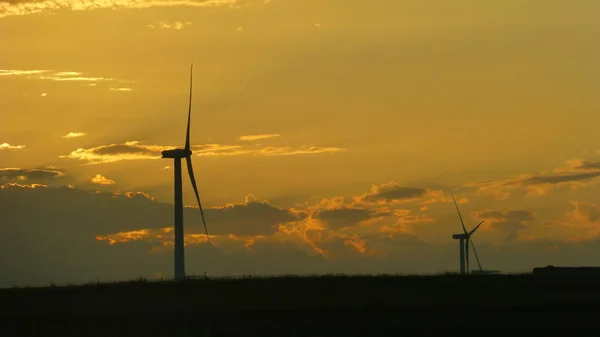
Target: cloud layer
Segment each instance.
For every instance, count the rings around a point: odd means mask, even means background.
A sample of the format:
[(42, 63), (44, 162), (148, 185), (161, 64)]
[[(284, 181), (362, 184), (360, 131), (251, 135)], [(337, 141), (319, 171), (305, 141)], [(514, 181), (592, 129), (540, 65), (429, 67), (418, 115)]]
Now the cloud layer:
[(61, 170), (51, 169), (52, 168), (44, 169), (32, 169), (10, 168), (0, 168), (0, 181), (38, 181), (36, 182), (50, 180), (62, 177), (66, 176)]
[[(86, 149), (82, 148), (73, 151), (67, 155), (59, 156), (63, 158), (76, 159), (85, 161), (91, 164), (115, 162), (125, 160), (137, 160), (160, 159), (162, 151), (175, 148), (177, 146), (151, 145), (145, 145), (138, 141), (131, 141), (120, 144), (114, 144), (104, 145)], [(192, 145), (192, 150), (196, 156), (232, 156), (251, 155), (274, 156), (300, 155), (330, 153), (343, 151), (343, 148), (331, 147), (309, 147), (303, 148), (281, 147), (268, 147), (233, 145), (212, 144)]]
[(27, 79), (33, 79), (60, 82), (77, 82), (86, 83), (90, 86), (95, 86), (98, 82), (115, 83), (131, 83), (134, 81), (98, 76), (85, 76), (83, 72), (69, 71), (36, 70), (1, 69), (0, 70), (0, 79), (3, 77), (11, 77), (16, 76), (23, 77)]
[(250, 141), (266, 139), (277, 137), (279, 137), (282, 135), (278, 134), (259, 134), (255, 135), (248, 135), (242, 136), (238, 139), (240, 140), (245, 141)]
[(524, 191), (526, 195), (533, 196), (537, 196), (544, 195), (557, 188), (567, 187), (573, 189), (581, 188), (595, 184), (600, 180), (600, 162), (577, 159), (568, 161), (566, 166), (558, 168), (550, 172), (543, 172), (536, 174), (525, 174), (515, 177), (503, 179), (497, 179), (473, 182), (466, 184), (465, 187), (477, 189), (479, 195), (489, 195), (501, 200), (506, 199), (510, 196), (511, 191), (519, 192)]
[[(300, 203), (293, 207), (280, 207), (249, 194), (243, 200), (204, 209), (213, 245), (207, 243), (197, 206), (188, 206), (184, 209), (186, 250), (190, 268), (199, 272), (208, 269), (210, 274), (223, 274), (305, 272), (439, 272), (457, 269), (456, 247), (450, 236), (456, 231), (457, 217), (448, 191), (433, 188), (403, 185), (393, 181), (374, 185), (355, 195), (327, 197), (317, 202)], [(60, 169), (1, 169), (0, 204), (7, 207), (3, 220), (7, 225), (0, 228), (0, 267), (7, 271), (0, 278), (0, 284), (19, 282), (27, 283), (57, 281), (86, 281), (90, 279), (133, 278), (142, 275), (149, 277), (158, 273), (168, 274), (171, 269), (173, 244), (172, 205), (159, 202), (152, 196), (140, 191), (103, 192), (72, 187), (49, 187), (49, 183), (65, 175)], [(555, 253), (558, 246), (564, 252), (584, 248), (599, 253), (600, 206), (592, 202), (572, 201), (568, 206), (572, 210), (553, 220), (543, 220), (536, 210), (527, 208), (502, 209), (472, 206), (465, 194), (458, 196), (464, 214), (470, 214), (473, 221), (485, 220), (485, 224), (477, 234), (478, 253), (485, 268), (514, 270), (520, 268), (527, 269), (557, 261), (568, 261), (567, 257)], [(566, 236), (557, 235), (552, 238), (536, 237), (535, 227), (541, 225), (548, 230), (569, 230), (571, 234)], [(114, 181), (98, 173), (88, 182), (108, 188), (118, 186)], [(20, 262), (1, 256), (15, 256), (15, 252), (24, 251), (13, 242), (27, 242), (26, 255), (19, 255)], [(131, 147), (106, 149), (99, 154), (126, 153)], [(574, 170), (595, 168), (593, 161), (581, 161)], [(43, 274), (25, 273), (18, 267), (24, 263)], [(57, 272), (51, 267), (59, 264), (61, 272)]]
[(155, 7), (172, 7), (176, 6), (199, 7), (233, 6), (251, 3), (266, 3), (270, 0), (165, 0), (85, 0), (81, 1), (77, 0), (43, 0), (39, 1), (31, 0), (8, 0), (10, 1), (0, 2), (0, 18), (9, 16), (26, 15), (42, 12), (55, 12), (61, 10), (84, 11), (102, 9), (115, 9), (122, 8), (139, 9)]

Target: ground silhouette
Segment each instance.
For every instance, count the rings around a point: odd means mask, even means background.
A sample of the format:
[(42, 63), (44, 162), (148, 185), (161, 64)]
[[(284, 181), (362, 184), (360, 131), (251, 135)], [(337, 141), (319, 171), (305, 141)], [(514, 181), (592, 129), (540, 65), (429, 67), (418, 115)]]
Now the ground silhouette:
[(60, 287), (1, 289), (0, 300), (10, 312), (4, 318), (8, 323), (3, 325), (11, 336), (237, 336), (384, 336), (453, 334), (486, 336), (522, 333), (526, 331), (563, 336), (566, 330), (572, 336), (584, 335), (599, 328), (596, 316), (600, 309), (600, 276), (584, 276), (520, 274), (516, 275), (359, 276), (268, 277), (212, 278), (183, 281), (139, 281)]

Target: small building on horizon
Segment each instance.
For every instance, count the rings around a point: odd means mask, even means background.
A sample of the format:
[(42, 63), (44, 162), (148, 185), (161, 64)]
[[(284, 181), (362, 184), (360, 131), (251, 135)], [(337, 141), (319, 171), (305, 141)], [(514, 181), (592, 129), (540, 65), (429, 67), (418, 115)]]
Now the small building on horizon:
[(558, 267), (551, 265), (544, 267), (538, 267), (533, 269), (533, 275), (547, 275), (570, 276), (600, 276), (600, 267)]

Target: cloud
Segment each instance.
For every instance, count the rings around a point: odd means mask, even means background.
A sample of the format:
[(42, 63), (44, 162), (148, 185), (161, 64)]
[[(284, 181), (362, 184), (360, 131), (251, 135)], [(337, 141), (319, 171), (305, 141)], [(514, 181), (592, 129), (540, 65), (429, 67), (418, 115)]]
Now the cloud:
[[(107, 163), (125, 160), (136, 160), (157, 159), (161, 159), (161, 152), (165, 150), (175, 148), (175, 146), (149, 145), (142, 144), (138, 141), (131, 141), (120, 144), (116, 144), (104, 145), (87, 149), (79, 148), (67, 155), (60, 156), (60, 158), (65, 158), (76, 159), (86, 161), (90, 164)], [(253, 155), (274, 156), (314, 154), (343, 151), (344, 149), (340, 148), (326, 147), (314, 147), (295, 149), (288, 147), (268, 147), (262, 148), (237, 145), (204, 144), (192, 146), (192, 150), (196, 156), (230, 156)]]
[(120, 87), (122, 88), (111, 88), (108, 90), (115, 92), (128, 92), (132, 91), (132, 88)]
[(0, 143), (0, 150), (8, 150), (21, 149), (25, 147), (25, 145), (12, 145), (8, 143)]
[(238, 139), (240, 140), (245, 141), (251, 141), (265, 139), (277, 137), (279, 137), (282, 135), (278, 134), (260, 134), (256, 135), (248, 135), (242, 136)]
[[(10, 70), (0, 69), (0, 76), (22, 76), (28, 79), (46, 80), (60, 82), (92, 82), (89, 84), (95, 84), (95, 82), (125, 82), (129, 83), (134, 82), (129, 80), (123, 80), (98, 76), (83, 76), (82, 72), (69, 71), (36, 70)], [(0, 2), (0, 14), (1, 12), (1, 4)]]
[(483, 210), (485, 211), (473, 212), (473, 216), (481, 221), (485, 221), (489, 224), (484, 224), (483, 228), (503, 232), (507, 234), (506, 240), (515, 240), (521, 231), (527, 228), (526, 222), (531, 222), (536, 220), (536, 216), (535, 212), (527, 210), (504, 210), (500, 211), (496, 210)]
[[(215, 245), (207, 244), (198, 210), (193, 207), (184, 208), (186, 260), (189, 273), (207, 271), (210, 276), (218, 275), (304, 273), (367, 272), (371, 273), (390, 272), (439, 272), (456, 269), (455, 243), (428, 243), (427, 238), (411, 230), (422, 224), (433, 224), (432, 230), (452, 233), (437, 222), (436, 215), (418, 209), (421, 201), (431, 197), (426, 194), (412, 203), (357, 203), (358, 196), (341, 196), (324, 199), (314, 204), (285, 208), (279, 207), (248, 194), (244, 200), (206, 209), (207, 224)], [(0, 268), (5, 272), (0, 275), (0, 285), (60, 282), (85, 282), (99, 278), (103, 281), (153, 275), (159, 272), (171, 276), (173, 256), (172, 204), (162, 203), (142, 191), (102, 192), (32, 183), (12, 182), (0, 186), (0, 204), (3, 210), (2, 226), (0, 226)], [(484, 242), (476, 244), (484, 267), (509, 271), (524, 270), (549, 263), (582, 263), (581, 254), (569, 259), (569, 252), (582, 251), (600, 254), (600, 242), (590, 241), (576, 245), (560, 237), (552, 241), (521, 242), (514, 240), (495, 247)], [(539, 217), (533, 211), (521, 209), (485, 210), (473, 214), (491, 224), (491, 229), (506, 233), (520, 230)], [(599, 221), (600, 206), (582, 202), (574, 205), (573, 217), (591, 226)], [(383, 199), (387, 201), (414, 195), (408, 192), (396, 194)], [(447, 211), (454, 214), (452, 204)]]
[(98, 174), (95, 175), (95, 176), (90, 179), (90, 181), (92, 184), (103, 185), (114, 185), (115, 183), (115, 181), (107, 178), (105, 176)]
[(411, 201), (419, 198), (425, 195), (427, 192), (425, 189), (421, 188), (404, 187), (394, 182), (390, 182), (385, 184), (372, 186), (371, 191), (363, 195), (361, 199), (365, 201), (371, 202), (384, 201)]
[(32, 188), (30, 189), (41, 188), (47, 188), (48, 186), (44, 184), (35, 184), (37, 183), (29, 184), (9, 183), (5, 183), (7, 184), (0, 185), (0, 189), (18, 188), (23, 189)]
[(52, 180), (58, 178), (66, 176), (61, 170), (51, 169), (32, 169), (10, 168), (0, 168), (0, 181), (39, 181)]
[(66, 139), (82, 137), (86, 135), (86, 133), (80, 132), (69, 132), (69, 133), (61, 137)]
[(425, 210), (429, 208), (429, 205), (439, 202), (451, 202), (452, 199), (445, 197), (443, 191), (426, 188), (411, 187), (403, 186), (395, 182), (389, 182), (378, 185), (373, 185), (370, 190), (370, 191), (354, 198), (355, 203), (373, 203), (382, 205), (391, 204), (404, 204), (418, 202), (420, 203), (421, 210)]
[(332, 153), (346, 150), (344, 148), (332, 147), (321, 147), (315, 146), (297, 149), (295, 149), (285, 146), (287, 147), (266, 147), (261, 149), (255, 150), (250, 150), (249, 154), (263, 155), (268, 156), (275, 156), (298, 155), (311, 154)]
[(45, 73), (51, 71), (49, 70), (28, 70), (0, 69), (0, 76), (10, 76), (31, 75), (35, 75)]
[(577, 235), (568, 235), (569, 239), (575, 241), (588, 241), (596, 239), (600, 236), (600, 205), (590, 202), (570, 201), (570, 203), (573, 207), (572, 211), (566, 213), (563, 218), (544, 222), (543, 224), (544, 228), (559, 227), (576, 230)]
[(160, 21), (156, 24), (150, 24), (146, 26), (149, 28), (153, 28), (172, 29), (179, 30), (185, 27), (186, 26), (191, 25), (191, 22), (184, 22), (176, 21), (172, 23), (168, 23), (161, 21)]
[(151, 145), (144, 145), (137, 141), (131, 141), (120, 144), (116, 144), (104, 145), (87, 149), (79, 148), (68, 155), (64, 156), (60, 156), (60, 158), (66, 158), (82, 160), (92, 163), (107, 163), (125, 160), (156, 159), (160, 159), (162, 151), (175, 147)]
[[(30, 186), (13, 183), (3, 185), (0, 189), (0, 202), (3, 206), (3, 224), (0, 228), (0, 266), (6, 271), (12, 260), (3, 258), (11, 251), (18, 252), (18, 247), (9, 242), (24, 242), (27, 246), (26, 253), (19, 255), (19, 265), (24, 263), (33, 268), (43, 264), (56, 265), (60, 264), (62, 268), (81, 271), (89, 269), (102, 277), (113, 272), (115, 260), (130, 258), (131, 254), (139, 253), (138, 261), (148, 264), (156, 263), (158, 254), (166, 251), (171, 257), (173, 238), (172, 220), (173, 205), (159, 202), (144, 192), (124, 192), (114, 193), (86, 191), (75, 188), (35, 186)], [(211, 235), (218, 248), (218, 254), (247, 254), (254, 251), (255, 245), (262, 241), (283, 242), (272, 237), (278, 230), (277, 224), (298, 220), (299, 216), (289, 210), (275, 207), (248, 195), (244, 201), (206, 209), (205, 213)], [(207, 246), (198, 210), (194, 208), (184, 208), (184, 217), (186, 232), (185, 240), (188, 248), (195, 246)], [(71, 265), (71, 261), (80, 257), (76, 266)], [(24, 274), (15, 270), (10, 277)], [(268, 255), (273, 255), (278, 250), (269, 249)], [(7, 278), (0, 277), (0, 283)], [(82, 258), (84, 253), (89, 259)]]
[(348, 207), (341, 207), (343, 208), (332, 209), (319, 211), (314, 215), (316, 219), (320, 219), (326, 223), (329, 227), (335, 230), (350, 227), (356, 224), (369, 219), (373, 217), (375, 213), (371, 210), (365, 209), (360, 209)]
[(61, 10), (83, 11), (101, 9), (112, 9), (123, 8), (138, 9), (156, 7), (174, 7), (178, 6), (195, 7), (202, 7), (233, 6), (237, 4), (264, 3), (268, 3), (268, 0), (88, 0), (84, 1), (70, 0), (46, 0), (36, 1), (32, 0), (18, 1), (13, 0), (6, 2), (0, 2), (0, 18), (9, 16), (22, 15), (27, 15), (42, 12), (48, 12), (52, 13)]
[(465, 187), (472, 187), (477, 189), (479, 195), (490, 195), (502, 200), (510, 197), (510, 191), (521, 189), (529, 196), (535, 196), (544, 195), (557, 188), (564, 187), (569, 187), (572, 189), (582, 188), (597, 183), (600, 179), (600, 162), (588, 161), (578, 159), (567, 161), (567, 167), (558, 168), (551, 172), (544, 172), (537, 174), (524, 174), (516, 177), (505, 179), (479, 181), (466, 184)]
[[(232, 250), (232, 245), (243, 251), (250, 251), (260, 241), (286, 242), (309, 255), (336, 256), (345, 252), (374, 253), (368, 248), (370, 238), (388, 236), (390, 232), (380, 231), (377, 223), (369, 223), (368, 220), (384, 216), (395, 216), (391, 212), (375, 210), (353, 210), (348, 206), (332, 207), (331, 202), (323, 201), (314, 208), (302, 209), (287, 209), (274, 206), (267, 201), (260, 201), (249, 193), (244, 201), (205, 209), (205, 214), (208, 227), (218, 247)], [(172, 205), (158, 202), (152, 197), (142, 192), (109, 193), (85, 191), (72, 188), (45, 188), (35, 193), (15, 184), (7, 187), (3, 195), (15, 203), (28, 203), (45, 204), (34, 211), (49, 215), (53, 220), (67, 225), (72, 231), (80, 223), (85, 224), (87, 233), (97, 240), (114, 244), (126, 244), (136, 241), (144, 241), (151, 244), (151, 249), (164, 249), (172, 246)], [(184, 210), (187, 245), (197, 245), (206, 242), (200, 215), (195, 206), (187, 206)], [(15, 219), (26, 221), (29, 216), (35, 218), (35, 214), (29, 214), (22, 219), (23, 214), (16, 212)], [(365, 225), (368, 231), (361, 233), (360, 226)], [(348, 229), (354, 225), (359, 225), (354, 231)], [(332, 241), (338, 242), (339, 246), (332, 246)], [(404, 217), (410, 212), (405, 212), (400, 215)], [(104, 177), (97, 175), (102, 182)]]
[(585, 221), (589, 223), (593, 223), (596, 224), (600, 223), (600, 206), (596, 204), (588, 202), (583, 202), (573, 201), (571, 202), (575, 209), (571, 214), (574, 219)]
[(322, 200), (314, 206), (309, 206), (304, 210), (295, 210), (299, 213), (303, 213), (311, 219), (316, 226), (323, 229), (328, 228), (334, 230), (338, 230), (345, 229), (362, 224), (369, 225), (369, 222), (384, 217), (394, 215), (391, 209), (376, 206), (371, 208), (353, 202), (353, 198), (348, 198), (339, 196)]
[(211, 224), (209, 231), (218, 234), (233, 234), (243, 236), (271, 235), (278, 231), (277, 224), (295, 221), (303, 217), (301, 215), (288, 210), (275, 207), (270, 205), (268, 201), (259, 201), (249, 193), (243, 203), (231, 203), (221, 207), (212, 208), (205, 211), (206, 219), (207, 223)]

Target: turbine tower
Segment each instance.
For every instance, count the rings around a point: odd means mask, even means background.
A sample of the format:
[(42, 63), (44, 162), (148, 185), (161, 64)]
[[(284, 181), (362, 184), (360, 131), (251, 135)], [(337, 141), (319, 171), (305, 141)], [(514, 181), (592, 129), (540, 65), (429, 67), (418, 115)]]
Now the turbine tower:
[(477, 252), (473, 243), (471, 239), (471, 235), (477, 230), (484, 221), (482, 221), (474, 228), (469, 232), (467, 231), (462, 218), (461, 214), (454, 196), (452, 196), (453, 200), (461, 222), (463, 233), (457, 234), (453, 234), (452, 237), (454, 239), (458, 239), (460, 247), (460, 274), (470, 273), (469, 258), (469, 244), (473, 249), (477, 262), (480, 272), (483, 272)]
[(191, 115), (192, 93), (192, 82), (193, 62), (190, 71), (190, 86), (189, 103), (187, 127), (185, 146), (183, 149), (174, 149), (162, 151), (162, 158), (174, 159), (174, 240), (175, 244), (174, 265), (174, 272), (175, 280), (185, 280), (184, 240), (183, 215), (182, 178), (181, 159), (186, 158), (187, 168), (191, 182), (197, 200), (205, 231), (208, 239), (208, 233), (196, 183), (193, 171), (191, 158), (192, 152), (190, 148), (190, 125)]

